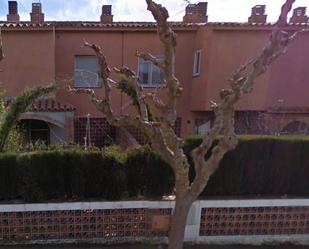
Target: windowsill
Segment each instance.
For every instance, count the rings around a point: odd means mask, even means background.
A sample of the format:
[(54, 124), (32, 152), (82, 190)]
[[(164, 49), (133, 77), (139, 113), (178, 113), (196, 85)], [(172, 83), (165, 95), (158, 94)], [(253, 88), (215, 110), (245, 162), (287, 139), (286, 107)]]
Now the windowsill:
[(142, 87), (145, 88), (160, 88), (158, 87), (163, 88), (164, 88), (168, 85), (165, 84), (153, 85), (147, 85), (149, 84), (145, 85), (142, 84)]
[(191, 75), (195, 78), (200, 76), (200, 73), (196, 73), (196, 74)]
[(102, 85), (98, 86), (74, 86), (74, 88), (79, 89), (98, 89), (102, 88)]

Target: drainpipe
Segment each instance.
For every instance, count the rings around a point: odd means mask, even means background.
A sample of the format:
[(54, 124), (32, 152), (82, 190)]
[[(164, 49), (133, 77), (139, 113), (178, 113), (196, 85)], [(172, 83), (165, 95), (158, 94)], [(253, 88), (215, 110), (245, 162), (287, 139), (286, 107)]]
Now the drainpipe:
[[(54, 66), (53, 64), (54, 68), (54, 82), (56, 82), (56, 72), (57, 74), (56, 69), (56, 29), (54, 24), (53, 27), (53, 39), (54, 55)], [(53, 97), (56, 97), (56, 92), (51, 93), (55, 96)]]
[[(124, 31), (122, 31), (122, 35), (121, 40), (122, 38), (121, 45), (121, 65), (123, 68), (124, 64), (124, 34), (125, 36)], [(123, 94), (121, 91), (120, 102), (120, 106), (121, 106), (120, 110), (120, 114), (122, 114), (123, 98)]]

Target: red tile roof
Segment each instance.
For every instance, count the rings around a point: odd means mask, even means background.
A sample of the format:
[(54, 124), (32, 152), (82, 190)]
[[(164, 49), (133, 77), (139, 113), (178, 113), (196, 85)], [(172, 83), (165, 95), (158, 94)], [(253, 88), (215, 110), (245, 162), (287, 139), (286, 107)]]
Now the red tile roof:
[[(274, 27), (275, 23), (257, 23), (239, 22), (208, 22), (210, 23), (206, 23), (205, 26), (224, 27), (250, 27), (263, 27), (265, 28), (270, 27), (270, 28)], [(286, 28), (296, 28), (298, 29), (304, 27), (308, 27), (309, 25), (309, 23), (287, 23)]]
[(36, 112), (47, 112), (45, 111), (53, 112), (70, 111), (74, 111), (75, 109), (75, 107), (71, 105), (60, 101), (53, 98), (42, 98), (35, 100), (32, 104), (29, 111)]
[[(15, 23), (3, 21), (0, 21), (0, 27), (11, 28), (31, 28), (54, 27), (79, 27), (98, 28), (102, 27), (103, 28), (156, 28), (156, 22), (120, 22), (106, 23), (98, 22), (76, 21), (48, 21), (41, 24), (36, 24), (29, 22), (23, 22)], [(170, 22), (172, 27), (187, 28), (192, 28), (205, 25), (205, 23), (194, 23), (174, 22)]]
[[(0, 27), (7, 28), (18, 29), (22, 28), (29, 29), (46, 29), (55, 27), (56, 28), (70, 29), (83, 28), (93, 29), (97, 28), (108, 29), (155, 29), (157, 25), (155, 22), (120, 22), (104, 23), (100, 22), (78, 21), (47, 21), (42, 24), (36, 24), (29, 22), (23, 22), (15, 23), (3, 21), (0, 21)], [(228, 28), (262, 28), (271, 29), (274, 25), (274, 23), (259, 23), (237, 22), (219, 22), (197, 23), (174, 22), (170, 22), (172, 28), (177, 29), (183, 29), (194, 30), (200, 27)], [(290, 23), (286, 25), (288, 29), (297, 29), (309, 26), (309, 23), (296, 23), (294, 24)]]

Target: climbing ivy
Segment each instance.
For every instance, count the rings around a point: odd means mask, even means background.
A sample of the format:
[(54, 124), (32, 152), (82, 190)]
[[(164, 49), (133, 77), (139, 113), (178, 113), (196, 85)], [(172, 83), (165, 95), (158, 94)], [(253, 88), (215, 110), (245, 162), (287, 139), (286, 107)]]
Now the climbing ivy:
[(40, 97), (48, 94), (56, 90), (57, 86), (53, 84), (46, 86), (40, 86), (26, 89), (12, 101), (8, 108), (5, 108), (3, 98), (0, 104), (0, 115), (1, 116), (0, 123), (0, 153), (4, 150), (6, 144), (10, 133), (15, 126), (17, 121), (21, 114), (25, 112), (32, 102), (36, 99)]
[[(127, 78), (122, 76), (118, 82), (117, 88), (131, 98), (133, 106), (136, 107), (139, 111), (140, 113), (140, 107), (137, 94), (135, 87), (131, 84), (129, 82)], [(147, 103), (147, 109), (149, 121), (155, 121), (156, 119), (156, 118), (151, 111), (151, 109), (149, 105)]]

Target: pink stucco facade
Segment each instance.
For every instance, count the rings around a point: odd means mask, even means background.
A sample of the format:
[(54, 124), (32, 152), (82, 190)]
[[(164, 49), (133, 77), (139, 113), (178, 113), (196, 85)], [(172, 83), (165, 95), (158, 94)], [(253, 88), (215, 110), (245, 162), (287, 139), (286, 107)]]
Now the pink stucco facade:
[[(5, 58), (0, 64), (2, 71), (0, 75), (0, 81), (8, 96), (14, 96), (26, 87), (56, 82), (60, 83), (60, 88), (53, 97), (74, 107), (74, 118), (82, 118), (89, 114), (93, 118), (103, 118), (86, 96), (72, 94), (67, 89), (68, 85), (74, 86), (75, 61), (77, 56), (89, 56), (93, 55), (92, 51), (82, 47), (84, 37), (87, 41), (100, 45), (111, 67), (127, 66), (138, 72), (139, 68), (139, 61), (135, 55), (135, 51), (146, 51), (156, 55), (161, 55), (163, 50), (156, 33), (156, 25), (152, 23), (127, 23), (111, 22), (112, 18), (106, 19), (101, 22), (45, 22), (37, 19), (30, 22), (13, 21), (1, 23)], [(207, 123), (212, 117), (211, 112), (210, 101), (218, 101), (218, 94), (221, 89), (228, 86), (228, 79), (240, 64), (244, 63), (255, 55), (262, 48), (271, 32), (272, 25), (265, 23), (214, 23), (200, 22), (190, 16), (192, 23), (184, 22), (171, 24), (178, 37), (178, 42), (176, 60), (176, 75), (179, 79), (184, 89), (183, 94), (178, 103), (179, 129), (182, 136), (197, 132), (199, 125)], [(308, 125), (309, 105), (308, 91), (309, 85), (309, 72), (307, 68), (309, 57), (305, 56), (309, 51), (309, 33), (304, 33), (297, 38), (289, 48), (287, 53), (274, 63), (266, 73), (257, 80), (254, 91), (243, 98), (237, 105), (237, 111), (246, 118), (246, 113), (252, 113), (282, 116), (287, 124), (296, 121), (302, 122)], [(112, 94), (112, 106), (115, 113), (131, 113), (131, 108), (121, 109), (127, 104), (128, 99), (114, 88)], [(200, 51), (200, 73), (193, 76), (194, 59), (196, 51)], [(286, 28), (290, 31), (300, 29), (301, 24), (291, 24)], [(289, 113), (294, 113), (293, 119), (288, 119), (282, 115), (285, 111)], [(100, 87), (95, 89), (97, 95), (102, 96), (104, 90)], [(273, 131), (265, 119), (265, 125), (269, 127), (269, 133), (279, 133), (280, 130)], [(145, 91), (153, 91), (155, 88), (145, 88)], [(160, 93), (164, 100), (164, 88)], [(253, 118), (250, 122), (258, 122)]]

